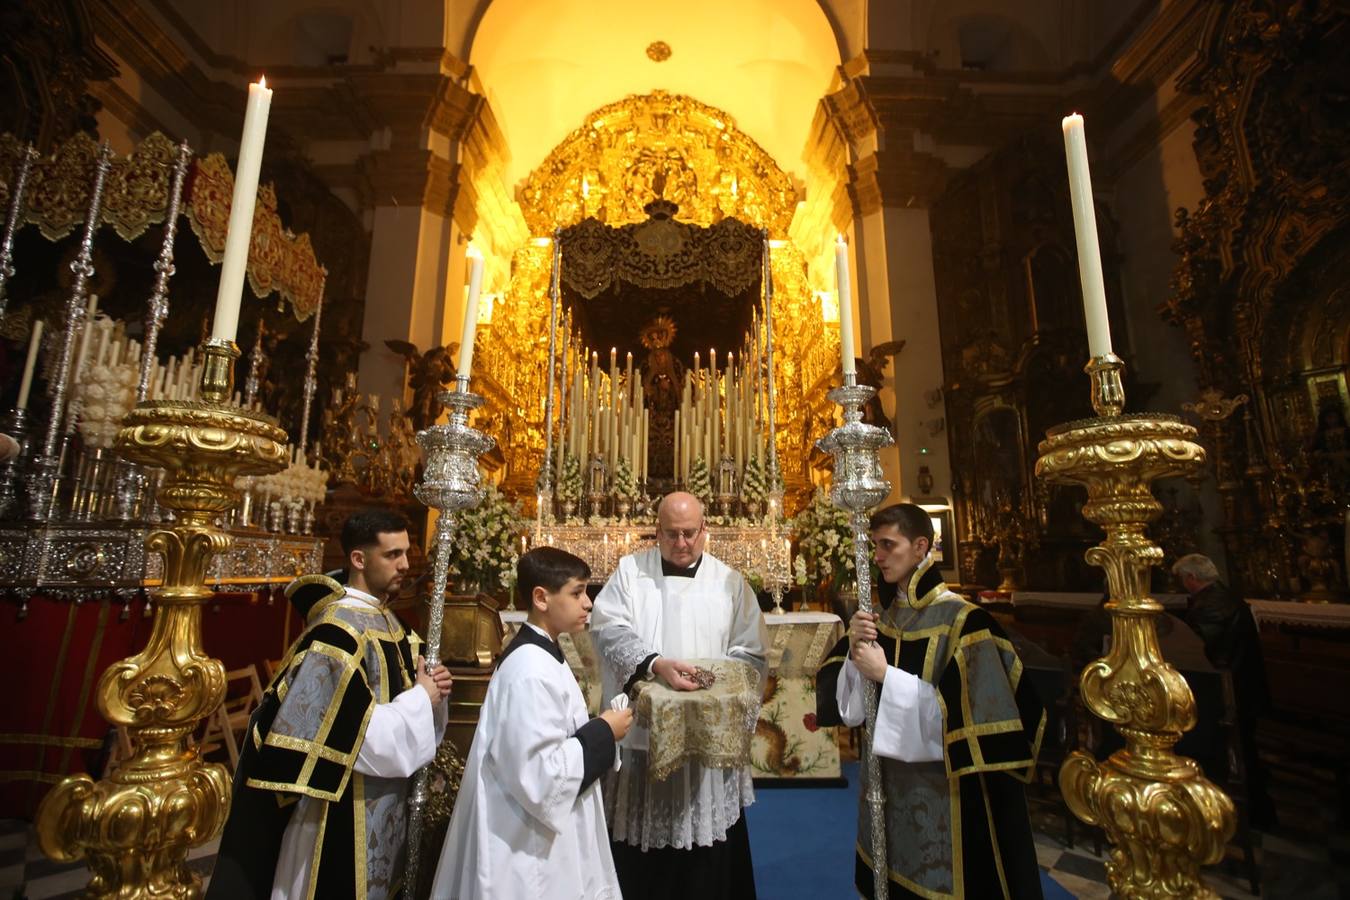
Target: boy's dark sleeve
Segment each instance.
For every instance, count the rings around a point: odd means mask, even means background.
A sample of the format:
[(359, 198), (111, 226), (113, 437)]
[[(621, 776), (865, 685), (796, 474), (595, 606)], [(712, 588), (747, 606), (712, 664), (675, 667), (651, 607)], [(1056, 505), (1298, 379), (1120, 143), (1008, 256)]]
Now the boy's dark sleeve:
[(838, 726), (843, 724), (836, 697), (837, 684), (844, 662), (848, 659), (849, 643), (846, 635), (831, 650), (818, 670), (816, 677), (816, 708), (817, 726), (822, 727)]
[(616, 750), (616, 744), (613, 731), (604, 719), (597, 717), (591, 719), (571, 736), (580, 742), (583, 750), (583, 776), (579, 790), (579, 794), (583, 792), (601, 775), (613, 766)]

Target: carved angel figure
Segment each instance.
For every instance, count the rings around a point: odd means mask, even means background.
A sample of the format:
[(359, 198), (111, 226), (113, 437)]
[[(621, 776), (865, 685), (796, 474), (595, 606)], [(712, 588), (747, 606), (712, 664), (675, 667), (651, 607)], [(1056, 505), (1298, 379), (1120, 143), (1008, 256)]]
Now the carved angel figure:
[[(906, 344), (906, 340), (891, 340), (877, 345), (870, 350), (866, 358), (855, 358), (858, 383), (870, 385), (880, 391), (885, 374), (892, 358), (898, 355)], [(885, 413), (878, 396), (874, 396), (865, 406), (863, 421), (868, 424), (884, 428), (893, 433), (893, 423)]]
[(407, 365), (407, 382), (413, 394), (407, 413), (415, 431), (424, 429), (435, 423), (441, 409), (436, 395), (448, 386), (455, 374), (454, 356), (458, 349), (457, 343), (431, 349), (421, 354), (416, 345), (406, 341), (393, 339), (384, 341), (388, 348), (404, 357)]

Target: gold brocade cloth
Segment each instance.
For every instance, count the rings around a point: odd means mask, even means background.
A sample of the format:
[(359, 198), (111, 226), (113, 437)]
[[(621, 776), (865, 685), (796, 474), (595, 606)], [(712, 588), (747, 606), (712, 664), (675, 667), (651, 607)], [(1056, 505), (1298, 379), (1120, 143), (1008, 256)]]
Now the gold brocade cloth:
[(677, 691), (657, 680), (641, 681), (633, 688), (636, 723), (649, 729), (649, 770), (652, 780), (663, 781), (686, 763), (721, 769), (745, 767), (751, 764), (751, 748), (760, 708), (761, 690), (759, 675), (751, 665), (737, 660), (689, 660), (690, 664), (712, 671), (717, 679), (711, 687), (694, 691)]

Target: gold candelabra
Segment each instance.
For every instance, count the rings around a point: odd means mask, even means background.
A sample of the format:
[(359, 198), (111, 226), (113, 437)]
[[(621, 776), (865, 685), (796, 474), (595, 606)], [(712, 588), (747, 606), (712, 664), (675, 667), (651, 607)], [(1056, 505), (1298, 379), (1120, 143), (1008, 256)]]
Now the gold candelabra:
[(1123, 414), (1122, 361), (1111, 353), (1088, 363), (1097, 418), (1069, 422), (1050, 430), (1039, 447), (1036, 475), (1050, 483), (1083, 484), (1089, 493), (1083, 516), (1105, 530), (1107, 539), (1087, 552), (1087, 561), (1106, 570), (1113, 637), (1108, 655), (1089, 664), (1081, 675), (1080, 690), (1084, 703), (1098, 717), (1116, 726), (1127, 746), (1101, 762), (1082, 750), (1070, 754), (1060, 769), (1060, 788), (1069, 807), (1082, 821), (1103, 827), (1113, 847), (1106, 868), (1112, 891), (1126, 898), (1215, 897), (1200, 878), (1200, 866), (1218, 862), (1236, 824), (1231, 798), (1205, 778), (1196, 762), (1175, 753), (1172, 746), (1196, 723), (1196, 703), (1186, 681), (1161, 655), (1155, 622), (1163, 607), (1147, 595), (1150, 569), (1162, 560), (1163, 551), (1146, 537), (1146, 526), (1160, 517), (1163, 508), (1150, 491), (1153, 480), (1188, 474), (1205, 462), (1195, 429), (1171, 415)]
[(232, 538), (218, 526), (219, 518), (238, 503), (235, 477), (280, 471), (287, 463), (286, 436), (271, 417), (230, 406), (238, 349), (233, 342), (211, 339), (203, 345), (202, 401), (144, 401), (126, 417), (115, 446), (130, 461), (167, 470), (158, 503), (175, 514), (171, 526), (148, 535), (146, 550), (164, 556), (163, 585), (152, 592), (156, 611), (145, 649), (110, 666), (96, 688), (98, 708), (108, 722), (128, 729), (134, 752), (99, 782), (84, 774), (67, 777), (42, 801), (36, 823), (40, 849), (58, 862), (86, 858), (92, 875), (85, 896), (126, 900), (199, 897), (201, 878), (185, 864), (188, 850), (217, 836), (225, 821), (230, 803), (230, 778), (224, 765), (202, 762), (189, 737), (200, 722), (220, 705), (226, 690), (224, 665), (203, 651), (201, 609), (211, 595), (204, 578), (212, 558), (229, 548)]

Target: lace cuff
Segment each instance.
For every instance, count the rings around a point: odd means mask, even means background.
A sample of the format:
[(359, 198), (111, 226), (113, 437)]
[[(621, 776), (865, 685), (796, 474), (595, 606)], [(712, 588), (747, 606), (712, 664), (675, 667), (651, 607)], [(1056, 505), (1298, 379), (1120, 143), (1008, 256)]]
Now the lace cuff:
[(609, 672), (614, 686), (625, 686), (638, 674), (644, 663), (650, 664), (650, 659), (656, 655), (630, 628), (615, 625), (601, 628), (591, 634), (598, 653)]

